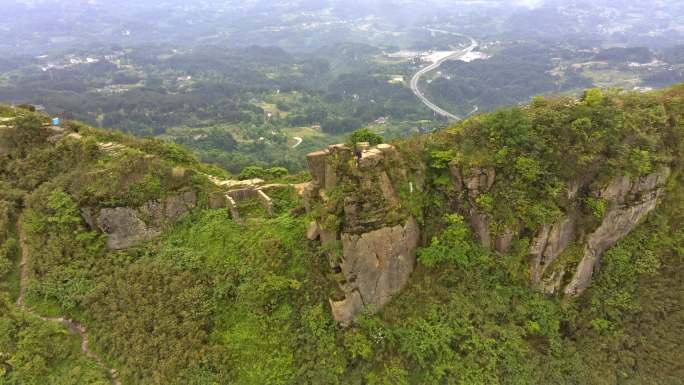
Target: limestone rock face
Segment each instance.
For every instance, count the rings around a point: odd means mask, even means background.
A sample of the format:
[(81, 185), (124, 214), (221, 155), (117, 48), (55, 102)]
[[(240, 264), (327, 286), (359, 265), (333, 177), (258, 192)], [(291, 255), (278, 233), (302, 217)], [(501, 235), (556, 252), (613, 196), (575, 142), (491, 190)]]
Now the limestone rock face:
[(319, 238), (321, 229), (320, 230), (320, 226), (317, 221), (312, 221), (309, 225), (307, 229), (307, 238), (310, 240), (315, 240)]
[(347, 296), (343, 301), (333, 302), (335, 310), (334, 314), (337, 321), (344, 325), (348, 325), (359, 311), (359, 300), (362, 308), (372, 311), (380, 309), (396, 294), (403, 289), (415, 267), (416, 260), (414, 252), (419, 240), (419, 231), (418, 226), (414, 219), (410, 218), (404, 226), (384, 227), (361, 235), (353, 234), (342, 234), (343, 257), (340, 266), (346, 281), (342, 287)]
[(225, 196), (225, 193), (221, 192), (215, 192), (210, 194), (209, 199), (209, 207), (212, 209), (216, 209), (225, 208), (227, 205), (227, 200)]
[(656, 207), (657, 201), (662, 192), (670, 173), (670, 168), (664, 168), (659, 171), (635, 180), (624, 177), (617, 178), (606, 187), (601, 193), (601, 197), (607, 201), (609, 209), (606, 213), (600, 226), (592, 233), (588, 237), (584, 250), (584, 255), (577, 268), (571, 281), (564, 290), (566, 295), (579, 295), (588, 287), (592, 276), (600, 263), (601, 256), (605, 251), (627, 235), (642, 221), (644, 217)]
[(476, 210), (472, 210), (470, 216), (471, 222), (471, 226), (473, 231), (483, 247), (490, 248), (492, 243), (491, 239), (490, 228), (491, 221), (487, 214), (481, 213)]
[(165, 200), (165, 219), (174, 220), (178, 219), (186, 214), (193, 208), (197, 205), (197, 195), (193, 192), (187, 192), (182, 194), (174, 196), (168, 197)]
[(497, 235), (495, 242), (495, 250), (500, 254), (506, 254), (510, 249), (515, 236), (516, 235), (514, 231), (510, 229), (507, 229), (501, 233)]
[(325, 150), (308, 154), (307, 157), (308, 168), (314, 182), (320, 185), (324, 185), (325, 181), (326, 167), (326, 160), (329, 154), (329, 150)]
[(363, 311), (364, 307), (363, 301), (359, 292), (357, 291), (354, 291), (347, 293), (344, 299), (339, 301), (329, 300), (333, 317), (341, 326), (349, 326), (355, 316)]
[[(591, 234), (586, 234), (587, 230), (579, 227), (578, 223), (588, 222), (583, 219), (583, 200), (591, 181), (589, 176), (566, 182), (566, 214), (556, 222), (542, 226), (532, 238), (529, 253), (531, 283), (545, 293), (552, 294), (563, 292), (567, 295), (576, 295), (585, 290), (605, 251), (631, 232), (655, 206), (670, 173), (669, 168), (664, 167), (658, 171), (633, 180), (626, 176), (616, 177), (601, 190), (591, 193), (593, 197), (602, 199), (606, 204), (607, 209), (600, 225)], [(491, 215), (482, 211), (477, 204), (478, 197), (491, 191), (497, 179), (496, 170), (490, 167), (473, 167), (465, 170), (453, 164), (449, 168), (454, 189), (458, 194), (462, 212), (468, 219), (474, 235), (483, 247), (493, 249), (500, 254), (507, 254), (513, 241), (527, 230), (521, 221), (516, 229), (500, 228)], [(574, 243), (584, 248), (582, 259), (576, 269), (558, 258)], [(498, 233), (494, 232), (493, 228), (499, 228)]]
[(148, 227), (146, 223), (141, 219), (137, 210), (125, 207), (119, 207), (117, 208), (106, 208), (101, 210), (97, 220), (97, 224), (101, 231), (108, 235), (107, 246), (110, 249), (122, 249), (130, 247), (156, 236), (160, 233), (158, 229)]
[(177, 220), (188, 213), (197, 206), (197, 196), (195, 192), (186, 192), (179, 195), (167, 197), (162, 201), (150, 201), (137, 208), (124, 207), (104, 208), (98, 211), (92, 208), (83, 209), (81, 213), (86, 223), (92, 228), (96, 228), (107, 235), (107, 249), (123, 249), (132, 247), (157, 236), (161, 233), (161, 226), (167, 221)]
[(544, 225), (538, 236), (533, 239), (530, 251), (532, 257), (531, 270), (531, 279), (533, 284), (539, 284), (548, 266), (555, 261), (558, 256), (568, 247), (573, 240), (575, 229), (575, 217), (567, 216), (552, 225)]
[(480, 194), (489, 190), (494, 184), (496, 177), (496, 173), (495, 169), (490, 167), (486, 168), (479, 168), (477, 167), (467, 170), (467, 177), (457, 166), (451, 166), (450, 171), (455, 184), (457, 191), (466, 190), (470, 198), (475, 198)]
[(499, 234), (492, 235), (491, 228), (492, 220), (489, 214), (480, 211), (476, 203), (476, 200), (478, 196), (489, 191), (494, 185), (496, 178), (496, 173), (495, 169), (490, 167), (484, 168), (475, 167), (465, 171), (454, 165), (450, 165), (449, 169), (456, 192), (463, 192), (464, 199), (467, 203), (468, 208), (467, 213), (473, 232), (482, 246), (486, 248), (495, 248), (497, 252), (506, 254), (516, 234), (509, 229)]
[(307, 236), (310, 240), (320, 239), (321, 244), (330, 247), (342, 246), (338, 253), (330, 252), (328, 257), (331, 268), (335, 271), (341, 293), (329, 301), (333, 316), (340, 325), (347, 326), (352, 323), (355, 316), (364, 311), (372, 312), (380, 309), (403, 289), (415, 267), (416, 260), (414, 252), (419, 242), (419, 229), (415, 219), (401, 210), (398, 194), (399, 189), (403, 188), (410, 194), (422, 187), (418, 182), (409, 182), (406, 171), (395, 147), (384, 144), (373, 147), (365, 145), (357, 146), (358, 154), (345, 145), (330, 145), (327, 150), (308, 154), (307, 159), (313, 180), (304, 192), (305, 207), (310, 212), (314, 210), (320, 216), (308, 227)]
[[(566, 295), (572, 296), (581, 294), (589, 285), (593, 274), (600, 264), (601, 256), (605, 251), (630, 233), (656, 205), (670, 174), (669, 168), (664, 167), (658, 171), (635, 180), (625, 176), (615, 178), (600, 191), (593, 193), (594, 197), (600, 198), (605, 202), (607, 209), (598, 227), (589, 234), (585, 234), (577, 224), (580, 219), (578, 211), (571, 211), (555, 223), (543, 226), (531, 243), (529, 254), (531, 258), (530, 274), (532, 283), (546, 293), (553, 294), (561, 291)], [(574, 241), (583, 249), (582, 259), (577, 267), (568, 266), (558, 259)], [(568, 185), (568, 198), (576, 198), (581, 183), (573, 182)]]

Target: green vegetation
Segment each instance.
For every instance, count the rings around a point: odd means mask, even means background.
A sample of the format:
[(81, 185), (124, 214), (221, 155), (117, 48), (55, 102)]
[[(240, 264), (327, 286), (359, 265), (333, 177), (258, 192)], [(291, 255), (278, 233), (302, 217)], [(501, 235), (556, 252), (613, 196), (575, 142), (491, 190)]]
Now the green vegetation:
[(242, 180), (249, 179), (257, 178), (268, 179), (275, 179), (283, 177), (288, 174), (288, 170), (284, 168), (280, 167), (274, 167), (266, 169), (262, 167), (256, 166), (249, 166), (242, 170), (242, 172), (238, 175), (238, 179)]
[[(569, 98), (549, 99), (535, 98), (531, 105), (523, 108), (502, 109), (496, 112), (471, 118), (460, 125), (436, 134), (432, 146), (432, 168), (447, 173), (446, 164), (461, 168), (465, 173), (474, 168), (494, 168), (497, 175), (506, 175), (509, 180), (505, 183), (497, 183), (485, 197), (479, 197), (477, 203), (487, 212), (491, 213), (499, 226), (514, 227), (518, 220), (522, 220), (526, 228), (537, 229), (541, 224), (553, 222), (567, 204), (566, 181), (592, 180), (598, 186), (614, 176), (625, 174), (634, 177), (646, 175), (662, 165), (668, 165), (680, 150), (676, 145), (682, 136), (681, 128), (668, 122), (680, 112), (676, 106), (678, 98), (667, 99), (661, 94), (641, 94), (589, 89), (579, 101)], [(598, 215), (603, 212), (602, 203), (589, 196), (586, 202), (588, 210)]]
[(83, 356), (80, 349), (80, 339), (66, 332), (63, 326), (41, 320), (18, 310), (9, 301), (5, 294), (0, 299), (0, 383), (10, 385), (41, 385), (45, 384), (58, 385), (106, 385), (111, 384), (105, 373), (94, 363)]
[[(581, 54), (571, 53), (564, 47), (546, 43), (512, 43), (493, 53), (492, 57), (484, 61), (462, 62), (456, 61), (444, 63), (440, 68), (442, 75), (424, 87), (439, 106), (456, 106), (455, 112), (464, 115), (470, 113), (475, 106), (486, 111), (505, 105), (510, 105), (528, 101), (533, 96), (544, 93), (558, 93), (592, 86), (592, 81), (571, 66), (557, 70), (554, 58), (577, 56), (581, 59)], [(483, 79), (486, 79), (486, 86), (483, 86)]]
[(379, 135), (367, 129), (361, 129), (355, 131), (351, 134), (347, 140), (348, 144), (353, 147), (356, 143), (364, 142), (368, 142), (372, 146), (383, 143), (383, 138)]
[[(79, 351), (79, 340), (60, 326), (26, 314), (14, 305), (18, 290), (18, 217), (26, 236), (30, 261), (26, 303), (41, 316), (66, 316), (88, 327), (92, 347), (126, 384), (540, 384), (683, 384), (681, 367), (684, 290), (684, 183), (682, 171), (684, 88), (680, 86), (663, 92), (642, 94), (589, 90), (581, 100), (536, 98), (530, 106), (503, 110), (472, 118), (452, 128), (397, 144), (399, 152), (410, 167), (422, 170), (426, 188), (412, 194), (399, 190), (400, 205), (419, 219), (427, 241), (418, 252), (419, 263), (407, 288), (379, 313), (362, 315), (354, 326), (343, 330), (335, 326), (327, 304), (337, 288), (324, 251), (304, 237), (310, 220), (294, 187), (269, 191), (276, 209), (273, 219), (249, 212), (243, 224), (232, 220), (225, 209), (209, 210), (207, 200), (218, 189), (207, 181), (205, 174), (226, 176), (226, 172), (204, 165), (177, 145), (105, 133), (77, 123), (72, 126), (83, 137), (47, 142), (42, 116), (23, 111), (11, 128), (2, 132), (0, 145), (12, 140), (11, 152), (0, 158), (0, 384), (107, 384), (105, 371)], [(662, 202), (639, 228), (607, 252), (590, 288), (578, 300), (547, 297), (529, 286), (526, 263), (529, 233), (504, 256), (478, 246), (469, 227), (452, 206), (457, 194), (451, 179), (452, 169), (492, 168), (507, 178), (473, 202), (502, 226), (522, 220), (531, 230), (555, 218), (567, 202), (564, 182), (589, 175), (598, 185), (617, 175), (641, 176), (666, 163), (674, 170)], [(197, 192), (198, 208), (175, 223), (164, 223), (161, 236), (124, 250), (107, 250), (104, 237), (86, 223), (81, 209), (137, 206), (188, 191)], [(242, 177), (264, 177), (271, 180), (297, 179), (274, 167), (244, 168)], [(599, 218), (606, 209), (605, 202), (580, 191), (583, 209)], [(338, 191), (330, 200), (336, 203), (346, 191)]]

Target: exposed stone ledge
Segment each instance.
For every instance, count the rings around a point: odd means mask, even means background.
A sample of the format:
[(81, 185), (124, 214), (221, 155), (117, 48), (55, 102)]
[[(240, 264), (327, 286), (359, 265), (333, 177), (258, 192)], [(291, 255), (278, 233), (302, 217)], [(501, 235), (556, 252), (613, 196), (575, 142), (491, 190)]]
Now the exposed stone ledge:
[(569, 245), (574, 240), (576, 219), (571, 216), (567, 216), (552, 225), (544, 225), (538, 235), (532, 241), (530, 250), (530, 254), (532, 258), (531, 267), (531, 280), (533, 284), (538, 285), (541, 281), (546, 270)]
[(583, 257), (579, 264), (571, 281), (564, 290), (565, 294), (573, 296), (581, 294), (589, 285), (593, 274), (600, 264), (601, 256), (605, 251), (627, 235), (654, 209), (670, 174), (670, 169), (665, 167), (659, 171), (634, 180), (624, 177), (617, 178), (601, 191), (601, 197), (607, 201), (609, 208), (600, 226), (588, 236), (584, 249)]

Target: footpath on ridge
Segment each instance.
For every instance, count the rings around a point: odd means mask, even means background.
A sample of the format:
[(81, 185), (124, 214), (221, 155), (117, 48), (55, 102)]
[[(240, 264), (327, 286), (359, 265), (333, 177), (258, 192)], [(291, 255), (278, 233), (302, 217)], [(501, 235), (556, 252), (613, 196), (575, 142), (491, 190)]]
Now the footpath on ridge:
[(96, 353), (89, 349), (89, 340), (86, 327), (72, 320), (65, 317), (44, 317), (38, 314), (26, 305), (25, 300), (26, 287), (29, 276), (29, 260), (30, 256), (27, 241), (27, 236), (22, 225), (21, 217), (17, 222), (17, 230), (19, 235), (20, 241), (21, 258), (20, 265), (20, 280), (19, 295), (16, 304), (24, 311), (46, 322), (58, 323), (64, 326), (72, 332), (80, 335), (81, 339), (81, 350), (87, 357), (94, 360), (100, 366), (106, 370), (113, 385), (121, 385), (117, 371), (106, 366), (103, 359)]

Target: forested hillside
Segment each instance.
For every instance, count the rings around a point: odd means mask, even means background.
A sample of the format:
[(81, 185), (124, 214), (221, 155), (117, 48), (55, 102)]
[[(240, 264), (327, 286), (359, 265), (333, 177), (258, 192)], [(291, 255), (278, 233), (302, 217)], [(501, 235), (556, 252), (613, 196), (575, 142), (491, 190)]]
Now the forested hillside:
[[(337, 186), (318, 195), (313, 206), (306, 196), (316, 178), (302, 190), (302, 178), (254, 168), (241, 179), (257, 176), (267, 180), (254, 188), (269, 195), (271, 210), (263, 209), (263, 198), (248, 197), (231, 207), (230, 189), (238, 183), (227, 171), (200, 162), (182, 147), (162, 141), (108, 133), (71, 120), (62, 127), (50, 126), (47, 117), (23, 108), (0, 107), (0, 384), (259, 384), (683, 384), (684, 272), (684, 179), (684, 85), (648, 94), (589, 90), (580, 98), (534, 99), (531, 104), (476, 116), (444, 130), (393, 143), (398, 161), (387, 168), (395, 199), (380, 222), (399, 222), (411, 216), (420, 229), (417, 263), (405, 287), (380, 308), (360, 312), (346, 328), (336, 323), (329, 304), (339, 295), (339, 275), (328, 258), (343, 251), (339, 238), (324, 246), (307, 238), (307, 226), (316, 219), (327, 229), (349, 229), (369, 223), (375, 223), (376, 207), (359, 204), (365, 210), (353, 211), (346, 196), (367, 204), (382, 183), (364, 183), (363, 168), (373, 157), (337, 159)], [(585, 291), (565, 292), (584, 256), (582, 247), (616, 210), (628, 210), (648, 194), (632, 185), (664, 169), (651, 210), (601, 256)], [(536, 282), (530, 247), (542, 228), (556, 224), (565, 214), (577, 218), (573, 239)], [(85, 327), (93, 355), (83, 354), (80, 334), (44, 317), (63, 317)], [(624, 177), (631, 195), (623, 202), (602, 193), (612, 181)], [(515, 233), (504, 249), (494, 239), (505, 233)], [(559, 285), (545, 291), (545, 279), (559, 276)], [(489, 218), (483, 229), (470, 219)]]

